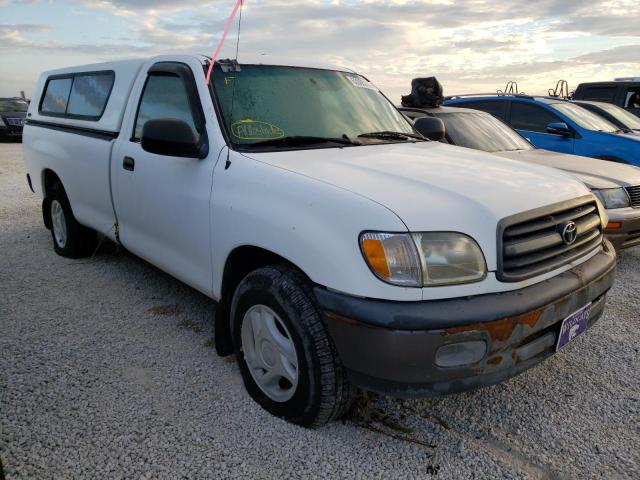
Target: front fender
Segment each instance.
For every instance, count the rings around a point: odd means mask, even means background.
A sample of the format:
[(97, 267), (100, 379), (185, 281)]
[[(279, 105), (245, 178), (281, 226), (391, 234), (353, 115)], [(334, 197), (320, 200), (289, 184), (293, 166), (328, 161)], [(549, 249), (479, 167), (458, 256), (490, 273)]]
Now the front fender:
[[(211, 215), (213, 263), (213, 297), (220, 299), (224, 266), (228, 255), (238, 247), (247, 245), (260, 247), (283, 257), (300, 269), (316, 284), (356, 296), (403, 301), (418, 301), (422, 299), (421, 289), (392, 286), (381, 281), (372, 274), (362, 256), (358, 242), (359, 234), (365, 230), (394, 231), (407, 231), (406, 227), (397, 215), (378, 203), (338, 187), (231, 152), (229, 169), (223, 162), (219, 163), (214, 173)], [(302, 154), (300, 160), (305, 161)]]
[(589, 137), (589, 141), (579, 142), (576, 143), (576, 154), (599, 159), (640, 166), (640, 141), (614, 134), (598, 132)]

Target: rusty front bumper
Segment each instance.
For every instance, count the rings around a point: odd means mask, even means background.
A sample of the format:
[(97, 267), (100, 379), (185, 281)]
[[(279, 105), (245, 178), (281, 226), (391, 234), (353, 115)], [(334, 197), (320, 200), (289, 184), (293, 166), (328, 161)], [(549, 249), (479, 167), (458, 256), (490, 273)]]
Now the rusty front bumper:
[[(553, 278), (516, 291), (455, 299), (415, 302), (392, 302), (351, 297), (318, 287), (316, 293), (337, 350), (353, 384), (365, 389), (401, 397), (423, 397), (454, 393), (494, 384), (514, 376), (538, 363), (555, 352), (556, 340), (562, 320), (587, 304), (592, 303), (589, 327), (603, 314), (606, 294), (613, 284), (615, 273), (615, 251), (606, 241), (604, 250), (577, 267)], [(442, 368), (436, 364), (436, 353), (441, 346), (468, 341), (486, 341), (486, 353), (481, 360), (462, 366)]]

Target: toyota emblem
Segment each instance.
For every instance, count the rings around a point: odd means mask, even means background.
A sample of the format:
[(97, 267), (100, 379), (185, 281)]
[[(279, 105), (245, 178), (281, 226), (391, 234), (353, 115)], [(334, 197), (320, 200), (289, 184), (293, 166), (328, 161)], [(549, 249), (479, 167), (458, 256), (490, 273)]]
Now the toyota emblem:
[(561, 234), (563, 242), (567, 245), (572, 245), (576, 241), (578, 233), (577, 231), (577, 227), (576, 223), (572, 221), (568, 221), (561, 225)]

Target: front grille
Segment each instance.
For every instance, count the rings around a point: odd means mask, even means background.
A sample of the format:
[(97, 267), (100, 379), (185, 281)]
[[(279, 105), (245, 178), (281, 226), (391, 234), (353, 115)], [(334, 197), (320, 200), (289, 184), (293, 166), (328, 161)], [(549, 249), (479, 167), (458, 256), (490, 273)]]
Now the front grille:
[(640, 208), (640, 185), (636, 186), (634, 186), (626, 187), (626, 190), (630, 198), (631, 202), (631, 206), (635, 208)]
[[(558, 268), (590, 252), (601, 245), (603, 240), (602, 224), (596, 203), (587, 198), (580, 202), (556, 206), (514, 216), (503, 220), (499, 227), (500, 250), (497, 277), (502, 281), (514, 282), (530, 278)], [(572, 222), (575, 224), (576, 230), (575, 240), (571, 243), (571, 235), (562, 236), (565, 227)]]

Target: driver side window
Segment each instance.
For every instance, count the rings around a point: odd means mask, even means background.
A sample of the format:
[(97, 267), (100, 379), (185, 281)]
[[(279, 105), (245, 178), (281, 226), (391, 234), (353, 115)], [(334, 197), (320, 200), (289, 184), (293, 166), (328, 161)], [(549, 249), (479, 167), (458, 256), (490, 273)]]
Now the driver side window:
[(513, 101), (511, 107), (511, 113), (510, 120), (511, 126), (515, 129), (543, 133), (547, 133), (547, 128), (548, 124), (556, 122), (563, 122), (560, 118), (542, 107), (536, 105)]
[(181, 78), (177, 76), (169, 75), (149, 75), (141, 97), (132, 141), (140, 141), (144, 125), (148, 121), (153, 119), (166, 118), (176, 119), (186, 122), (192, 129), (197, 136), (197, 132), (187, 90)]

